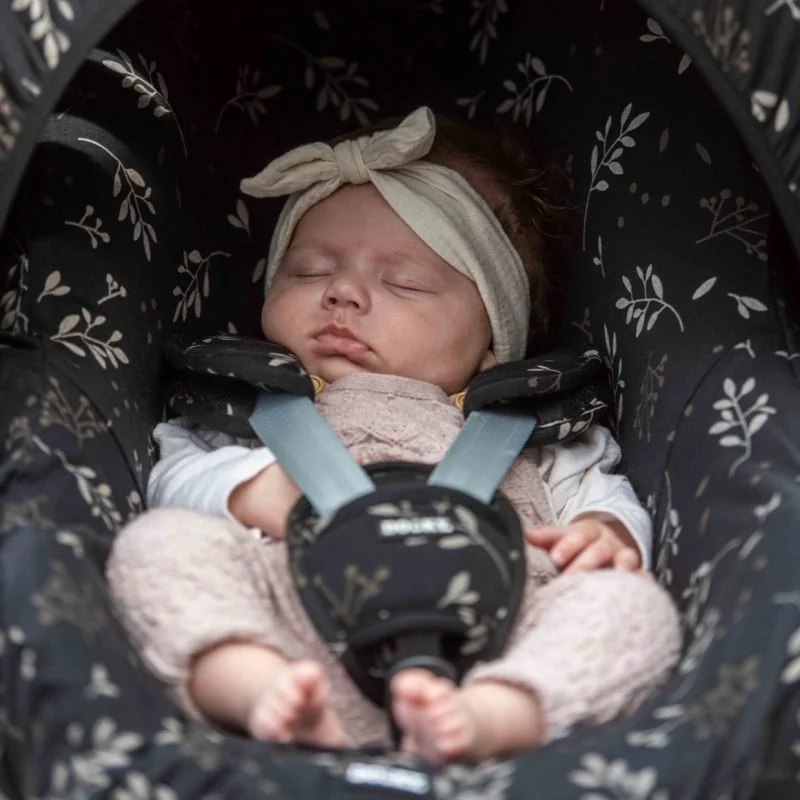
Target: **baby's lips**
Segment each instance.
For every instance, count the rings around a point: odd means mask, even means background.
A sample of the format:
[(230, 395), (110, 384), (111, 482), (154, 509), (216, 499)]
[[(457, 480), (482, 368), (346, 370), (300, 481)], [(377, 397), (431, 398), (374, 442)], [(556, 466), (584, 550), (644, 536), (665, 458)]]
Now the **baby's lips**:
[(324, 332), (316, 337), (318, 348), (323, 355), (341, 355), (349, 357), (363, 355), (369, 351), (369, 347), (361, 341), (351, 337), (328, 332)]

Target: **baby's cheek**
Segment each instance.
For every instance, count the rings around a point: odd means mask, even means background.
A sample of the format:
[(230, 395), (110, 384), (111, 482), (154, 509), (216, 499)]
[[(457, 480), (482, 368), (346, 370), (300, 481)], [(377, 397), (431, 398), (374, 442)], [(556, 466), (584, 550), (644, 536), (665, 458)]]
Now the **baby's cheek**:
[(261, 318), (261, 327), (264, 334), (268, 339), (275, 340), (274, 321), (274, 315), (271, 307), (269, 301), (265, 301), (262, 307)]
[(292, 334), (303, 315), (302, 310), (297, 308), (291, 297), (282, 296), (269, 299), (264, 305), (261, 318), (262, 330), (267, 338), (290, 348), (289, 340), (293, 338)]

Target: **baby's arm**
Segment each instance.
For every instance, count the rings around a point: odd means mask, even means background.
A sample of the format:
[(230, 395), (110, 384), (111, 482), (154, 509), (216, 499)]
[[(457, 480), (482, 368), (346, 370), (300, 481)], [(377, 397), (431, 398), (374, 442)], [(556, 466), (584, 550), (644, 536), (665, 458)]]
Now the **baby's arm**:
[(594, 426), (568, 445), (554, 445), (543, 448), (539, 456), (539, 467), (550, 489), (557, 512), (557, 526), (538, 529), (529, 533), (529, 541), (550, 551), (555, 563), (569, 572), (606, 567), (630, 570), (649, 566), (652, 537), (652, 523), (650, 517), (639, 501), (630, 483), (624, 476), (611, 473), (619, 462), (621, 454), (619, 446), (607, 428)]
[(205, 429), (189, 430), (182, 419), (158, 425), (153, 433), (158, 443), (161, 457), (151, 474), (147, 490), (149, 507), (180, 507), (227, 517), (249, 527), (256, 527), (275, 537), (282, 536), (287, 513), (299, 496), (300, 492), (266, 447), (250, 447), (248, 441)]
[(252, 478), (238, 485), (229, 495), (228, 508), (233, 517), (246, 526), (259, 528), (273, 538), (283, 538), (286, 520), (290, 511), (301, 495), (299, 488), (280, 465), (275, 463), (260, 472)]

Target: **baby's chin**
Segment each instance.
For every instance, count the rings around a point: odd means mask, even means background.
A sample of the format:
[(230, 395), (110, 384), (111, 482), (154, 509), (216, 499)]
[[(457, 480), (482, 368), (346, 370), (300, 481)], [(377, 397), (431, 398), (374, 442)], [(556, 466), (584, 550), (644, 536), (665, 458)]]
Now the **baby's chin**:
[(366, 373), (389, 374), (435, 384), (448, 394), (453, 394), (461, 389), (443, 385), (437, 381), (431, 381), (428, 377), (415, 374), (408, 374), (399, 370), (383, 368), (379, 364), (367, 366), (354, 363), (346, 358), (337, 356), (325, 359), (314, 364), (303, 363), (308, 372), (322, 379), (326, 384), (330, 384), (352, 373)]
[(319, 377), (327, 383), (331, 383), (349, 374), (356, 372), (374, 372), (378, 370), (368, 368), (358, 364), (342, 356), (334, 356), (319, 360), (317, 363), (313, 363), (305, 366), (309, 373)]

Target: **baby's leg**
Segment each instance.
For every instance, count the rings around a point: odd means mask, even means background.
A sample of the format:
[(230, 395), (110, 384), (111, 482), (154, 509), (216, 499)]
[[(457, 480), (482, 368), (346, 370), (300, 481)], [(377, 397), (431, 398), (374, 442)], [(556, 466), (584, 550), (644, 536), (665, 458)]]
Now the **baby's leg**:
[(244, 642), (226, 642), (201, 654), (193, 663), (190, 690), (196, 705), (220, 724), (248, 731), (253, 738), (286, 742), (298, 742), (325, 747), (342, 747), (346, 742), (343, 729), (331, 706), (329, 685), (321, 665), (313, 660), (290, 661), (273, 649)]
[(577, 723), (599, 723), (625, 712), (632, 712), (666, 677), (678, 659), (681, 638), (678, 615), (666, 592), (648, 577), (611, 570), (562, 575), (527, 597), (504, 657), (469, 671), (461, 688), (421, 670), (410, 670), (397, 676), (392, 683), (393, 711), (406, 736), (404, 748), (435, 763), (459, 759), (476, 760), (506, 755), (567, 733)]
[(437, 677), (423, 669), (409, 669), (399, 674), (392, 680), (391, 689), (394, 716), (403, 733), (402, 749), (435, 764), (459, 760), (478, 761), (513, 753), (539, 744), (543, 732), (542, 717), (536, 697), (528, 691), (511, 685), (487, 680), (467, 687), (459, 688), (452, 681)]
[(537, 590), (527, 599), (506, 651), (499, 660), (476, 667), (465, 676), (465, 687), (479, 686), (484, 681), (507, 683), (526, 690), (539, 701), (546, 740), (565, 735), (577, 723), (601, 723), (623, 713), (631, 713), (656, 688), (663, 683), (678, 660), (681, 643), (680, 625), (677, 612), (668, 594), (653, 580), (643, 575), (607, 569), (560, 576)]
[[(270, 696), (287, 698), (276, 738), (299, 736), (308, 742), (319, 736), (327, 744), (334, 744), (337, 738), (328, 699), (327, 681), (318, 666), (302, 662), (290, 664), (281, 654), (292, 633), (284, 629), (274, 599), (274, 593), (262, 570), (263, 545), (239, 524), (217, 517), (179, 509), (160, 509), (141, 516), (118, 534), (107, 568), (109, 585), (120, 615), (148, 667), (174, 690), (181, 705), (191, 714), (207, 718), (219, 724), (251, 730), (250, 715), (268, 706)], [(261, 731), (263, 711), (253, 718), (253, 725)]]

